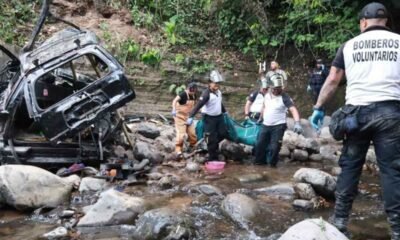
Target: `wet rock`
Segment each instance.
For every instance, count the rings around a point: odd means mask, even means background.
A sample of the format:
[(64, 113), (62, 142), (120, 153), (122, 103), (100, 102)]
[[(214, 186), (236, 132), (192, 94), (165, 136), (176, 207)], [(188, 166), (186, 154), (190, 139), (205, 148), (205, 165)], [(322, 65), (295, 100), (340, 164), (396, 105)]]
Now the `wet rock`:
[(164, 175), (164, 174), (157, 172), (154, 172), (146, 174), (150, 180), (160, 180)]
[(195, 162), (188, 162), (186, 165), (186, 170), (190, 172), (196, 172), (200, 171), (201, 168), (199, 164)]
[(37, 167), (25, 165), (4, 165), (0, 167), (0, 204), (4, 204), (12, 206), (19, 210), (34, 209), (45, 207), (54, 208), (69, 201), (70, 194), (73, 187), (77, 182), (79, 183), (79, 177), (75, 175), (70, 176), (66, 178), (62, 178), (43, 169)]
[(167, 176), (163, 176), (157, 183), (158, 186), (163, 190), (172, 188), (175, 184), (176, 185), (179, 180), (179, 179), (174, 178), (172, 175), (165, 175)]
[(283, 144), (283, 145), (287, 146), (290, 150), (294, 150), (298, 144), (300, 140), (299, 139), (299, 135), (296, 133), (290, 130), (286, 130), (288, 131), (285, 131), (282, 142)]
[(81, 218), (78, 224), (78, 227), (84, 227), (103, 226), (112, 225), (129, 224), (133, 224), (137, 216), (145, 211), (145, 203), (144, 199), (136, 197), (132, 197), (126, 194), (111, 189), (101, 193), (99, 200), (92, 206), (88, 210), (84, 217)]
[(164, 139), (168, 139), (170, 143), (171, 142), (174, 143), (175, 137), (176, 135), (175, 128), (171, 126), (167, 125), (163, 125), (163, 128), (160, 134), (160, 138), (161, 137)]
[(320, 144), (314, 139), (310, 138), (306, 138), (305, 141), (305, 148), (313, 152), (319, 152), (320, 146)]
[(308, 159), (308, 152), (304, 150), (296, 149), (292, 152), (292, 159), (299, 161), (307, 161)]
[(140, 123), (137, 128), (137, 132), (143, 136), (147, 138), (154, 139), (155, 139), (160, 136), (160, 131), (153, 123), (143, 122), (145, 123)]
[(228, 216), (235, 222), (241, 225), (246, 224), (252, 220), (256, 216), (259, 211), (259, 209), (255, 201), (251, 198), (245, 195), (238, 193), (232, 193), (227, 196), (222, 202), (221, 207), (224, 213)]
[(223, 195), (221, 190), (217, 187), (211, 185), (205, 184), (201, 185), (195, 187), (202, 193), (209, 196), (216, 195)]
[(348, 240), (348, 238), (332, 225), (325, 221), (321, 219), (308, 219), (298, 223), (291, 227), (283, 234), (279, 240), (317, 240), (322, 239), (343, 240)]
[(314, 207), (314, 205), (312, 201), (301, 199), (295, 199), (292, 204), (295, 209), (299, 210), (308, 211), (313, 209)]
[(294, 189), (296, 193), (300, 199), (310, 200), (316, 197), (318, 197), (317, 196), (313, 188), (310, 184), (304, 183), (298, 183), (294, 184)]
[(311, 154), (309, 158), (311, 161), (320, 162), (324, 159), (323, 158), (321, 154)]
[(43, 238), (50, 239), (58, 239), (66, 237), (68, 234), (68, 230), (64, 227), (59, 227), (43, 235)]
[(75, 213), (75, 211), (73, 210), (65, 210), (63, 211), (59, 214), (60, 219), (61, 218), (68, 218), (72, 217)]
[(145, 159), (149, 159), (151, 163), (155, 163), (153, 164), (160, 163), (162, 160), (162, 156), (160, 152), (153, 146), (146, 142), (145, 142), (138, 140), (135, 145), (134, 151), (134, 155), (136, 159), (141, 160)]
[(279, 239), (282, 235), (282, 233), (275, 233), (271, 235), (266, 238), (265, 240), (279, 240)]
[(126, 153), (126, 151), (122, 146), (118, 145), (119, 146), (115, 146), (113, 150), (114, 153), (118, 158), (123, 159), (125, 157)]
[(342, 171), (340, 167), (332, 167), (331, 173), (336, 176), (340, 175), (341, 171)]
[(282, 158), (290, 157), (291, 153), (288, 147), (284, 145), (281, 147), (280, 153), (279, 151), (279, 156)]
[(332, 136), (330, 133), (329, 128), (330, 127), (324, 127), (321, 129), (320, 138), (321, 138), (325, 140), (325, 142), (332, 143), (336, 142), (336, 141)]
[(267, 195), (276, 197), (280, 199), (286, 200), (290, 200), (294, 199), (295, 195), (295, 191), (292, 184), (290, 183), (283, 183), (264, 188), (255, 189), (254, 191), (258, 193), (266, 194)]
[(321, 156), (325, 159), (332, 161), (336, 161), (338, 160), (338, 156), (336, 155), (335, 154), (338, 148), (331, 145), (323, 145), (325, 146), (321, 146), (319, 151)]
[(87, 167), (86, 167), (82, 170), (85, 176), (94, 176), (98, 174), (99, 172), (98, 170), (93, 167), (89, 167), (91, 166)]
[(90, 177), (87, 177), (83, 178), (79, 187), (79, 192), (93, 192), (102, 191), (109, 187), (109, 183), (107, 183), (105, 179), (101, 179)]
[(192, 234), (189, 226), (191, 225), (190, 221), (187, 219), (181, 211), (174, 209), (165, 207), (151, 210), (146, 212), (137, 219), (136, 228), (133, 234), (134, 238), (137, 239), (155, 240), (162, 239), (190, 239)]
[(257, 173), (250, 173), (252, 174), (247, 174), (239, 176), (238, 176), (235, 178), (241, 182), (241, 183), (245, 183), (256, 182), (265, 180), (265, 176), (261, 174)]
[(237, 143), (226, 140), (225, 140), (221, 142), (220, 146), (220, 150), (221, 152), (227, 159), (232, 160), (241, 161), (245, 158), (247, 157), (247, 153), (245, 151), (243, 146)]
[(336, 187), (336, 180), (334, 177), (327, 173), (317, 169), (307, 168), (300, 168), (294, 175), (294, 180), (297, 182), (301, 182), (311, 184), (314, 189), (316, 193), (326, 198), (330, 198), (331, 200), (334, 196), (334, 192)]
[(155, 140), (155, 146), (157, 146), (157, 148), (166, 153), (173, 153), (175, 150), (175, 141), (169, 140), (167, 137), (161, 136)]

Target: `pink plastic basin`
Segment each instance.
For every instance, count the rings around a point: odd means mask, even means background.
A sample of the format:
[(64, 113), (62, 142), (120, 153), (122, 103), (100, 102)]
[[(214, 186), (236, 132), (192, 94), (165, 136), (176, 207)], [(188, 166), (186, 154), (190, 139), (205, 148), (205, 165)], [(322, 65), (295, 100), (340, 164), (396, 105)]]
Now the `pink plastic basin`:
[(205, 166), (207, 170), (212, 171), (219, 170), (223, 170), (225, 166), (226, 163), (222, 161), (210, 161), (206, 163)]

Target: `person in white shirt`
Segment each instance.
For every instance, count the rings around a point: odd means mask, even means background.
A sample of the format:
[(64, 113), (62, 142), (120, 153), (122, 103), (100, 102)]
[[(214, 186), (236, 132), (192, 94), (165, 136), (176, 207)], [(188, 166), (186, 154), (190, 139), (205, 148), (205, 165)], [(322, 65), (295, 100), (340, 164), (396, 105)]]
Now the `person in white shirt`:
[(260, 117), (264, 102), (264, 95), (268, 92), (268, 88), (266, 79), (262, 79), (261, 81), (261, 85), (260, 89), (252, 92), (247, 98), (247, 99), (244, 111), (245, 111), (245, 116), (246, 120), (249, 119), (255, 121), (257, 121)]
[(271, 89), (264, 97), (264, 103), (261, 117), (259, 121), (261, 123), (262, 121), (262, 127), (258, 137), (255, 149), (255, 164), (267, 164), (272, 167), (276, 167), (279, 159), (279, 153), (284, 133), (287, 127), (286, 119), (287, 111), (290, 111), (295, 121), (295, 123), (293, 131), (301, 135), (303, 131), (300, 121), (300, 116), (298, 111), (289, 95), (283, 91), (284, 79), (281, 74), (275, 74), (270, 76), (270, 81), (269, 85)]

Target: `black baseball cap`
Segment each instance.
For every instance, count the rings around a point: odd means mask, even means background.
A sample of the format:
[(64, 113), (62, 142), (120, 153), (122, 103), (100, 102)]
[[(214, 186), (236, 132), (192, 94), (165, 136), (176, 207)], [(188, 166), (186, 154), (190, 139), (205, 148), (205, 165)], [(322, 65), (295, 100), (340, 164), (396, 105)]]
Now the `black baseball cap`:
[(359, 15), (359, 20), (364, 19), (362, 18), (369, 19), (388, 18), (388, 12), (386, 8), (383, 4), (377, 2), (373, 2), (368, 4), (361, 10), (361, 11)]

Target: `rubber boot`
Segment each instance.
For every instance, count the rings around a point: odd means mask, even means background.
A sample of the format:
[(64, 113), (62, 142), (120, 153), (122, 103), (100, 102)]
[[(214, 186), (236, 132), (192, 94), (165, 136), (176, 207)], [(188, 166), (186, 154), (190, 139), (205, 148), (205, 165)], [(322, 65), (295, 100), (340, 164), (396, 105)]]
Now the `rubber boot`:
[(347, 237), (350, 239), (351, 239), (351, 235), (347, 228), (348, 223), (349, 219), (350, 218), (343, 218), (335, 217), (334, 215), (330, 217), (328, 221), (333, 225), (341, 232)]
[(390, 224), (392, 233), (391, 232), (392, 237), (391, 240), (400, 240), (400, 215), (398, 214), (388, 214), (388, 223)]

